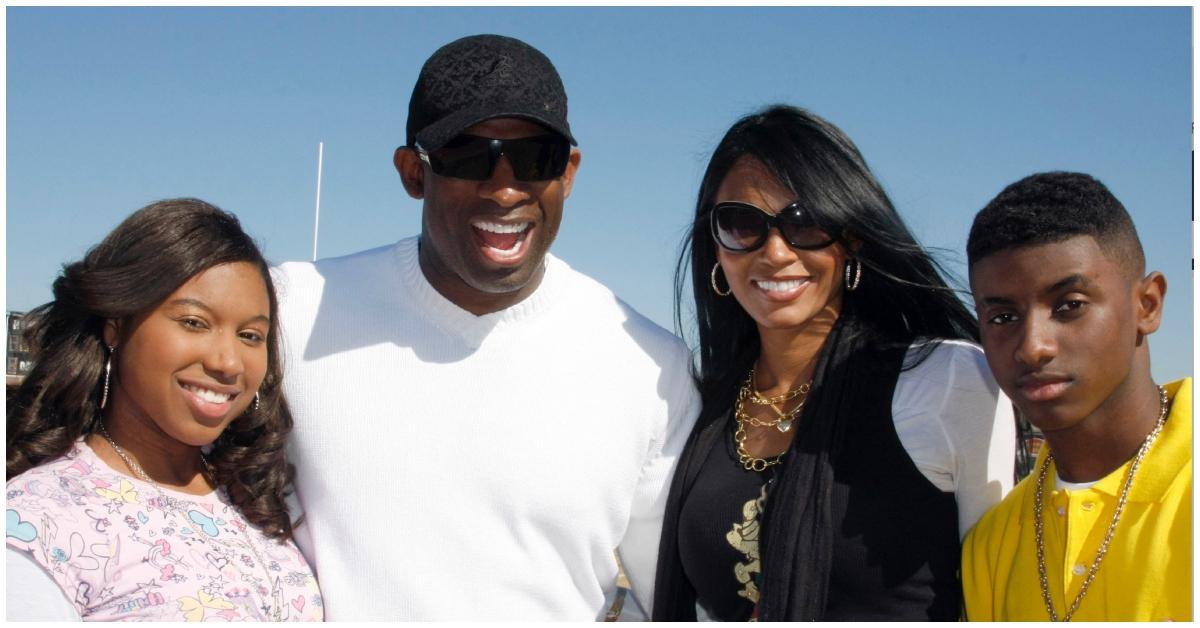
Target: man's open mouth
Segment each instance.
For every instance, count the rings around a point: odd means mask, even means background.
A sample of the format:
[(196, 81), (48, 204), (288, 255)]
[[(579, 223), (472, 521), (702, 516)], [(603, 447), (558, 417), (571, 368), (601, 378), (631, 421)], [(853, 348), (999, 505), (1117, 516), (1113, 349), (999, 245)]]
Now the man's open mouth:
[(472, 228), (484, 254), (495, 261), (502, 263), (511, 263), (519, 260), (523, 255), (525, 249), (524, 245), (533, 225), (529, 222), (505, 223), (479, 220), (471, 223)]

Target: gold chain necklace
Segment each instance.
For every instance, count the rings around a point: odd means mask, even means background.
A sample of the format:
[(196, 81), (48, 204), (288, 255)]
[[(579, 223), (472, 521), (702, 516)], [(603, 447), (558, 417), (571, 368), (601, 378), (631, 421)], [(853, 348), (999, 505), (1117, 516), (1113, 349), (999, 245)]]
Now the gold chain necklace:
[(773, 406), (790, 400), (803, 395), (807, 395), (811, 388), (812, 379), (796, 387), (781, 395), (773, 397), (763, 397), (758, 389), (756, 381), (756, 370), (752, 368), (749, 374), (748, 379), (750, 398), (751, 402), (757, 405), (768, 405)]
[(746, 412), (743, 404), (743, 400), (740, 398), (735, 406), (735, 413), (738, 419), (751, 426), (758, 427), (773, 427), (782, 433), (786, 433), (790, 430), (795, 418), (803, 408), (804, 401), (791, 410), (786, 412), (782, 412), (772, 406), (772, 408), (777, 414), (777, 418), (767, 421), (765, 421)]
[[(1096, 575), (1114, 534), (1125, 504), (1136, 472), (1144, 456), (1160, 433), (1165, 423), (1169, 407), (1167, 393), (1164, 387), (1159, 386), (1160, 400), (1160, 413), (1155, 427), (1147, 436), (1133, 459), (1115, 508), (1112, 520), (1098, 549), (1094, 560), (1073, 602), (1061, 620), (1065, 622), (1070, 620), (1079, 607), (1089, 587)], [(1050, 463), (1053, 459), (1053, 453), (1049, 451), (1039, 471), (1034, 498), (1034, 520), (1038, 573), (1042, 596), (1051, 621), (1059, 621), (1050, 595), (1046, 572), (1042, 510), (1044, 485)]]
[[(103, 422), (99, 421), (99, 427), (103, 437), (133, 473), (137, 477), (153, 486), (166, 503), (170, 501), (161, 486), (148, 475), (140, 464), (126, 453), (123, 448), (118, 445), (107, 430)], [(267, 577), (266, 582), (272, 586), (273, 595), (272, 612), (272, 620), (277, 622), (282, 621), (282, 606), (283, 602), (281, 593), (278, 589), (278, 579), (273, 583), (268, 565), (263, 559), (256, 545), (251, 539), (249, 534), (243, 533), (244, 543), (250, 550)], [(201, 461), (210, 479), (215, 477), (213, 470), (204, 455), (200, 453)]]
[[(795, 418), (802, 410), (807, 400), (807, 395), (811, 389), (812, 379), (806, 382), (782, 395), (765, 399), (757, 389), (755, 369), (752, 368), (745, 383), (739, 391), (738, 402), (735, 407), (737, 418), (749, 425), (757, 427), (774, 427), (782, 433), (789, 431)], [(770, 421), (764, 421), (755, 417), (744, 411), (743, 400), (748, 400), (752, 403), (758, 405), (767, 405), (776, 413), (777, 418)], [(803, 396), (797, 406), (785, 412), (776, 406), (801, 396)]]
[[(778, 403), (781, 398), (794, 399), (801, 394), (806, 395), (811, 389), (811, 380), (781, 396), (763, 400), (754, 387), (754, 372), (753, 368), (740, 389), (735, 403), (734, 414), (737, 428), (733, 435), (740, 464), (747, 470), (761, 472), (772, 466), (780, 464), (787, 450), (769, 459), (759, 458), (749, 453), (744, 444), (748, 438), (747, 425), (759, 427), (774, 427), (782, 433), (789, 432), (793, 421), (805, 404), (807, 397), (801, 400), (797, 407), (785, 413), (774, 407), (774, 403)], [(760, 405), (771, 405), (779, 417), (771, 421), (763, 421), (747, 413), (744, 405), (747, 400)]]

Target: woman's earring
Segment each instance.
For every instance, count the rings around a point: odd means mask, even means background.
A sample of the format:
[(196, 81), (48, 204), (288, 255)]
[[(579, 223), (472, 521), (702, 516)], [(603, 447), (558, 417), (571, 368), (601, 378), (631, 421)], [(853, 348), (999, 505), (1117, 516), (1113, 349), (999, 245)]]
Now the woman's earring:
[(255, 396), (254, 402), (252, 407), (252, 411), (257, 412), (260, 406), (260, 395), (258, 391), (256, 391)]
[(721, 291), (718, 286), (717, 277), (717, 273), (720, 268), (719, 261), (714, 266), (711, 273), (711, 284), (714, 291), (717, 295), (722, 297), (727, 296), (731, 293), (731, 288), (727, 288), (725, 291)]
[[(862, 272), (862, 262), (856, 258), (851, 258), (846, 261), (844, 274), (845, 288), (849, 291), (853, 291), (857, 289), (861, 280)], [(852, 278), (851, 263), (854, 266), (853, 279)]]
[(111, 366), (113, 353), (115, 352), (115, 345), (111, 345), (107, 347), (109, 352), (106, 360), (104, 374), (104, 379), (102, 397), (99, 404), (99, 407), (102, 411), (106, 406), (107, 400), (109, 393)]

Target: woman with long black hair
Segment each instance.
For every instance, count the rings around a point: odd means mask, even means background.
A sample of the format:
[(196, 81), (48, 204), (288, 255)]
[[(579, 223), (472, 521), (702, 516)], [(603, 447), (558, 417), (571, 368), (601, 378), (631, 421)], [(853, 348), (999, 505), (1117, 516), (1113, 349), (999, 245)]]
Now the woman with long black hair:
[(653, 615), (656, 620), (688, 620), (703, 617), (724, 620), (897, 620), (958, 619), (961, 595), (958, 577), (960, 539), (979, 516), (1011, 487), (1015, 429), (1010, 406), (992, 378), (978, 345), (976, 322), (944, 279), (942, 269), (915, 240), (849, 138), (829, 122), (794, 107), (776, 106), (738, 120), (717, 146), (702, 181), (693, 225), (676, 274), (676, 322), (682, 327), (680, 302), (689, 262), (699, 341), (698, 383), (704, 406), (672, 483), (660, 551)]
[(7, 618), (11, 620), (160, 621), (321, 620), (324, 608), (313, 573), (292, 540), (293, 525), (284, 501), (293, 473), (284, 449), (293, 421), (282, 392), (276, 300), (267, 262), (234, 216), (195, 198), (155, 202), (133, 213), (79, 261), (66, 265), (54, 284), (54, 300), (30, 313), (27, 332), (35, 363), (7, 407)]

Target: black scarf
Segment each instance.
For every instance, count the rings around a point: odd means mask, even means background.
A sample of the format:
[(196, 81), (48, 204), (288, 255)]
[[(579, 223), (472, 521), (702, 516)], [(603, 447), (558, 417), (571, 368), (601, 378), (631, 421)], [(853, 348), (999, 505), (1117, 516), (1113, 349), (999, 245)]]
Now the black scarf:
[(764, 621), (810, 621), (823, 619), (828, 595), (835, 533), (831, 505), (834, 477), (834, 462), (843, 448), (846, 423), (854, 419), (857, 402), (873, 394), (876, 379), (870, 375), (880, 358), (877, 350), (871, 348), (853, 320), (846, 317), (833, 329), (822, 350), (812, 388), (819, 393), (799, 419), (800, 430), (796, 435), (767, 500), (760, 542), (762, 585), (760, 589), (759, 618)]

